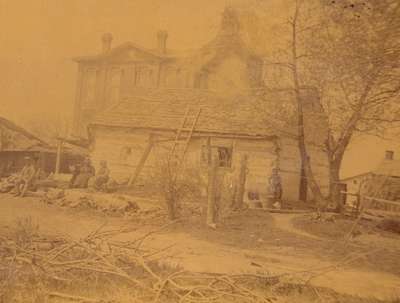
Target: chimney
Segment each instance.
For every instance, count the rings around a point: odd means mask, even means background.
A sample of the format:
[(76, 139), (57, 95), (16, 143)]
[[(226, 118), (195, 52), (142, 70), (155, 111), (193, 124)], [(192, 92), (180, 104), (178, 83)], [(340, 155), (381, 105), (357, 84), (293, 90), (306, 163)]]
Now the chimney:
[(165, 54), (166, 52), (166, 45), (168, 36), (168, 32), (166, 31), (162, 31), (160, 30), (157, 34), (158, 51), (162, 54)]
[(385, 152), (385, 160), (393, 160), (394, 158), (394, 151), (388, 150)]
[(220, 34), (229, 36), (238, 34), (240, 29), (240, 24), (238, 15), (235, 9), (231, 7), (227, 7), (226, 6), (222, 14), (222, 18), (220, 28)]
[(110, 33), (104, 33), (102, 37), (102, 51), (105, 53), (109, 51), (110, 51), (113, 38), (112, 34)]

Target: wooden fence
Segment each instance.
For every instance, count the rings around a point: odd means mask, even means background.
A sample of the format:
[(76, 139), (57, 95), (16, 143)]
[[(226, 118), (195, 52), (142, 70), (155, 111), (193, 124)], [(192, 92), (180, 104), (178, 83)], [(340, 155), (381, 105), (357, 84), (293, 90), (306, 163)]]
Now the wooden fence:
[(352, 196), (356, 197), (356, 202), (353, 206), (353, 210), (357, 212), (359, 212), (363, 209), (367, 209), (383, 211), (390, 212), (400, 213), (400, 201), (393, 201), (374, 197), (370, 196), (362, 195), (358, 193), (353, 193), (342, 191), (342, 195), (343, 194), (347, 196)]

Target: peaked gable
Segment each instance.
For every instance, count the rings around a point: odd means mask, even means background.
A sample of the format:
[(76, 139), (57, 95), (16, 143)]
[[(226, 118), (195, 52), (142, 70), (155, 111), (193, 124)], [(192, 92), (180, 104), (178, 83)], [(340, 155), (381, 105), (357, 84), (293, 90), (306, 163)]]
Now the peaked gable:
[(158, 54), (155, 51), (146, 49), (135, 44), (131, 42), (127, 42), (107, 52), (98, 55), (77, 57), (72, 60), (79, 62), (107, 61), (109, 60), (125, 58), (126, 59), (134, 59), (134, 56), (141, 56), (144, 58), (161, 59), (165, 56)]

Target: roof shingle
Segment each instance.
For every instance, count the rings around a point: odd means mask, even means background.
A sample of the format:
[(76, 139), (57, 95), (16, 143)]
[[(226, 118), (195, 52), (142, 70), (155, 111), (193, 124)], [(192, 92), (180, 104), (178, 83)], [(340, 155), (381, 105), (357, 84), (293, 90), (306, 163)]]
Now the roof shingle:
[(98, 125), (135, 128), (148, 128), (174, 130), (179, 129), (188, 106), (193, 109), (202, 108), (195, 130), (199, 132), (221, 133), (256, 136), (272, 136), (280, 134), (292, 126), (288, 123), (292, 110), (286, 96), (284, 100), (282, 95), (275, 94), (275, 99), (259, 93), (235, 94), (224, 93), (224, 96), (208, 90), (182, 89), (150, 89), (137, 91), (129, 97), (124, 98), (122, 102), (97, 115), (88, 127)]

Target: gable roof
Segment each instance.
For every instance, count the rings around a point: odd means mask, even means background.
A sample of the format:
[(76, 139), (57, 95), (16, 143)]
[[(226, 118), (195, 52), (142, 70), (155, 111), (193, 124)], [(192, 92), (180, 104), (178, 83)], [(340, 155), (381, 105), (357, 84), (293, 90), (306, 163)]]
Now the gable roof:
[(50, 145), (41, 139), (29, 132), (23, 128), (17, 125), (13, 122), (5, 118), (1, 117), (0, 118), (0, 126), (2, 126), (12, 131), (20, 134), (32, 141), (34, 141), (34, 144), (27, 149), (32, 149), (34, 146), (42, 148), (50, 148)]
[[(272, 102), (276, 108), (282, 108), (283, 102), (275, 101), (266, 102), (262, 95), (253, 93), (229, 95), (222, 95), (208, 90), (188, 89), (150, 89), (138, 91), (134, 94), (124, 99), (120, 103), (97, 115), (89, 125), (89, 129), (98, 126), (109, 126), (131, 128), (144, 128), (168, 130), (174, 131), (180, 128), (187, 108), (191, 107), (192, 111), (201, 108), (201, 112), (194, 132), (220, 133), (258, 137), (270, 137), (281, 134), (280, 130), (288, 129), (289, 125), (274, 125), (274, 120), (266, 117), (263, 106), (273, 108)], [(280, 124), (288, 121), (275, 121)]]
[(96, 55), (82, 56), (77, 57), (73, 58), (74, 61), (79, 62), (89, 62), (106, 60), (112, 58), (117, 55), (130, 50), (135, 50), (157, 58), (166, 58), (169, 56), (161, 54), (156, 51), (147, 49), (140, 46), (134, 43), (130, 42), (126, 42), (110, 50), (111, 51), (101, 53)]
[(131, 50), (135, 50), (160, 60), (169, 59), (179, 59), (196, 61), (200, 68), (204, 67), (206, 69), (218, 62), (228, 53), (235, 53), (246, 60), (255, 60), (262, 61), (262, 56), (256, 53), (241, 39), (240, 30), (240, 23), (236, 11), (230, 7), (226, 7), (222, 15), (221, 23), (218, 34), (208, 43), (196, 50), (174, 51), (166, 48), (165, 53), (161, 53), (158, 49), (148, 49), (131, 42), (124, 43), (108, 51), (96, 55), (76, 57), (72, 59), (77, 62), (92, 62), (108, 60), (124, 52)]

